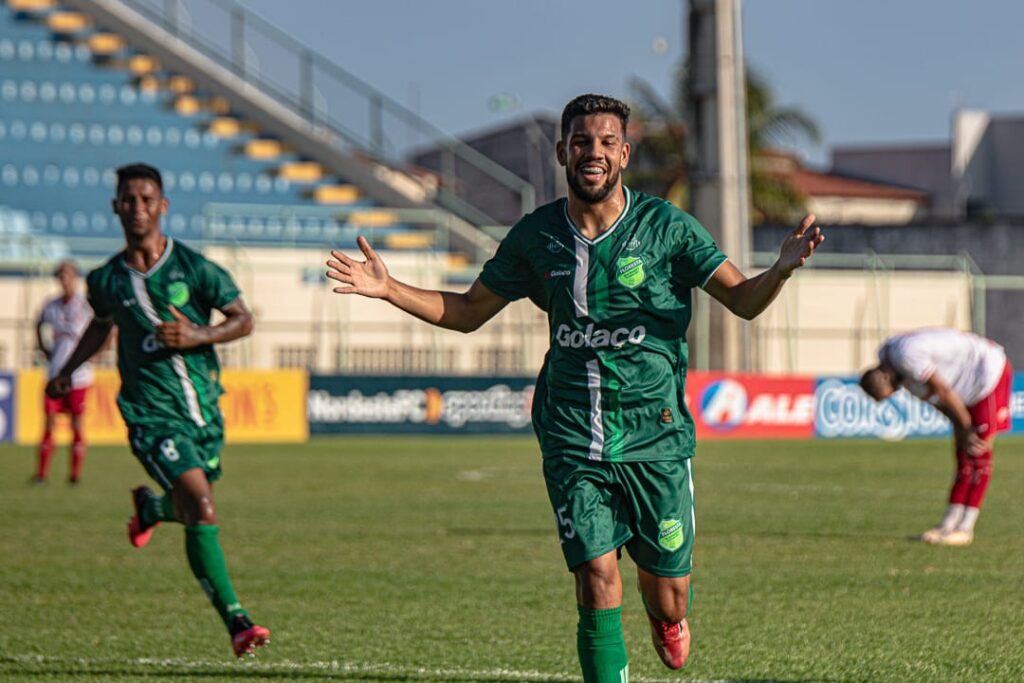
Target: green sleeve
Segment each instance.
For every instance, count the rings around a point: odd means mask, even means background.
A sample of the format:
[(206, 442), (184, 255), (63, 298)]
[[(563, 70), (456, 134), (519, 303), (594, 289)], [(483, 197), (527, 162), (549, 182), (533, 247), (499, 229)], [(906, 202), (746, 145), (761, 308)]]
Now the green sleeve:
[(86, 277), (87, 293), (87, 300), (93, 310), (95, 318), (103, 320), (111, 318), (113, 314), (109, 301), (109, 297), (103, 290), (102, 284), (103, 278), (100, 269), (91, 271)]
[(694, 217), (684, 213), (681, 221), (673, 222), (672, 229), (675, 247), (672, 257), (673, 269), (673, 280), (676, 284), (686, 288), (703, 287), (718, 268), (727, 260), (727, 256), (719, 250), (714, 240), (705, 228)]
[(521, 231), (514, 226), (499, 246), (494, 256), (484, 264), (480, 277), (483, 284), (492, 292), (510, 301), (514, 301), (531, 295), (532, 273), (522, 247)]
[(217, 309), (222, 309), (240, 296), (240, 290), (229, 273), (223, 268), (214, 262), (204, 259), (197, 273), (199, 280), (197, 291), (197, 297), (204, 308), (208, 310)]

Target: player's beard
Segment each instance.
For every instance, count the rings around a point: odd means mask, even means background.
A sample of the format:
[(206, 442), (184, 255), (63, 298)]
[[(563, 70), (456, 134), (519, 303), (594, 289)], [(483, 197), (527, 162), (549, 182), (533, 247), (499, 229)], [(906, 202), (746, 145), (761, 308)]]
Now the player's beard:
[(620, 176), (620, 171), (617, 167), (613, 173), (609, 173), (606, 182), (597, 187), (584, 187), (580, 182), (575, 173), (570, 172), (567, 167), (566, 172), (567, 183), (574, 194), (578, 198), (582, 201), (589, 204), (596, 204), (605, 200), (611, 193), (618, 184)]

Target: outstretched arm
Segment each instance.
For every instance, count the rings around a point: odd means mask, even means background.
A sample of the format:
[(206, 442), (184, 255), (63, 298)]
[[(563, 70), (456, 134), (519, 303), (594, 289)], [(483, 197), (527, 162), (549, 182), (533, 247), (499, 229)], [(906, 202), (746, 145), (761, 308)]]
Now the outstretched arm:
[(383, 299), (400, 309), (424, 321), (443, 328), (464, 332), (476, 330), (508, 304), (507, 300), (493, 293), (477, 279), (468, 291), (462, 294), (417, 288), (392, 278), (383, 262), (364, 237), (360, 236), (357, 241), (360, 249), (365, 257), (365, 261), (358, 261), (337, 250), (331, 250), (332, 259), (327, 261), (327, 277), (343, 284), (332, 291), (341, 294), (358, 294), (366, 297)]
[(808, 214), (786, 238), (781, 246), (779, 258), (771, 268), (752, 278), (747, 278), (727, 260), (715, 273), (703, 288), (735, 314), (749, 321), (764, 311), (777, 296), (785, 283), (796, 269), (803, 266), (824, 239), (819, 227), (812, 227), (815, 219), (814, 214)]
[(71, 376), (76, 369), (102, 349), (111, 332), (113, 321), (109, 319), (99, 319), (94, 317), (86, 329), (68, 360), (58, 374), (47, 383), (46, 393), (53, 398), (58, 398), (67, 394), (71, 389)]

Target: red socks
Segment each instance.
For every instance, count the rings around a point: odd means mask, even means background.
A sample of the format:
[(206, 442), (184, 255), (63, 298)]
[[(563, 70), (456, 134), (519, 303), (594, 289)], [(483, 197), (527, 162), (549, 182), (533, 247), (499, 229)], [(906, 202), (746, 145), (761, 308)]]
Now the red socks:
[(949, 501), (952, 504), (961, 504), (969, 507), (980, 508), (990, 481), (992, 466), (992, 451), (990, 450), (980, 456), (972, 458), (961, 452), (957, 453), (957, 467), (956, 478), (951, 489)]
[(36, 475), (37, 479), (44, 479), (47, 477), (54, 447), (52, 435), (51, 431), (45, 431), (40, 444), (38, 452), (38, 462)]

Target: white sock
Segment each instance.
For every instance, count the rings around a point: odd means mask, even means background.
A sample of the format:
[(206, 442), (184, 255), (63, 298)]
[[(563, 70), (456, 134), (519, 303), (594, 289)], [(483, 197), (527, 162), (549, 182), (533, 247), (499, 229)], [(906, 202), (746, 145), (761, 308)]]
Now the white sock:
[(938, 526), (946, 531), (951, 531), (958, 527), (965, 512), (968, 508), (961, 504), (949, 504), (945, 514)]
[(980, 512), (979, 508), (971, 507), (966, 507), (960, 520), (957, 526), (957, 530), (973, 533), (973, 531), (975, 524)]

